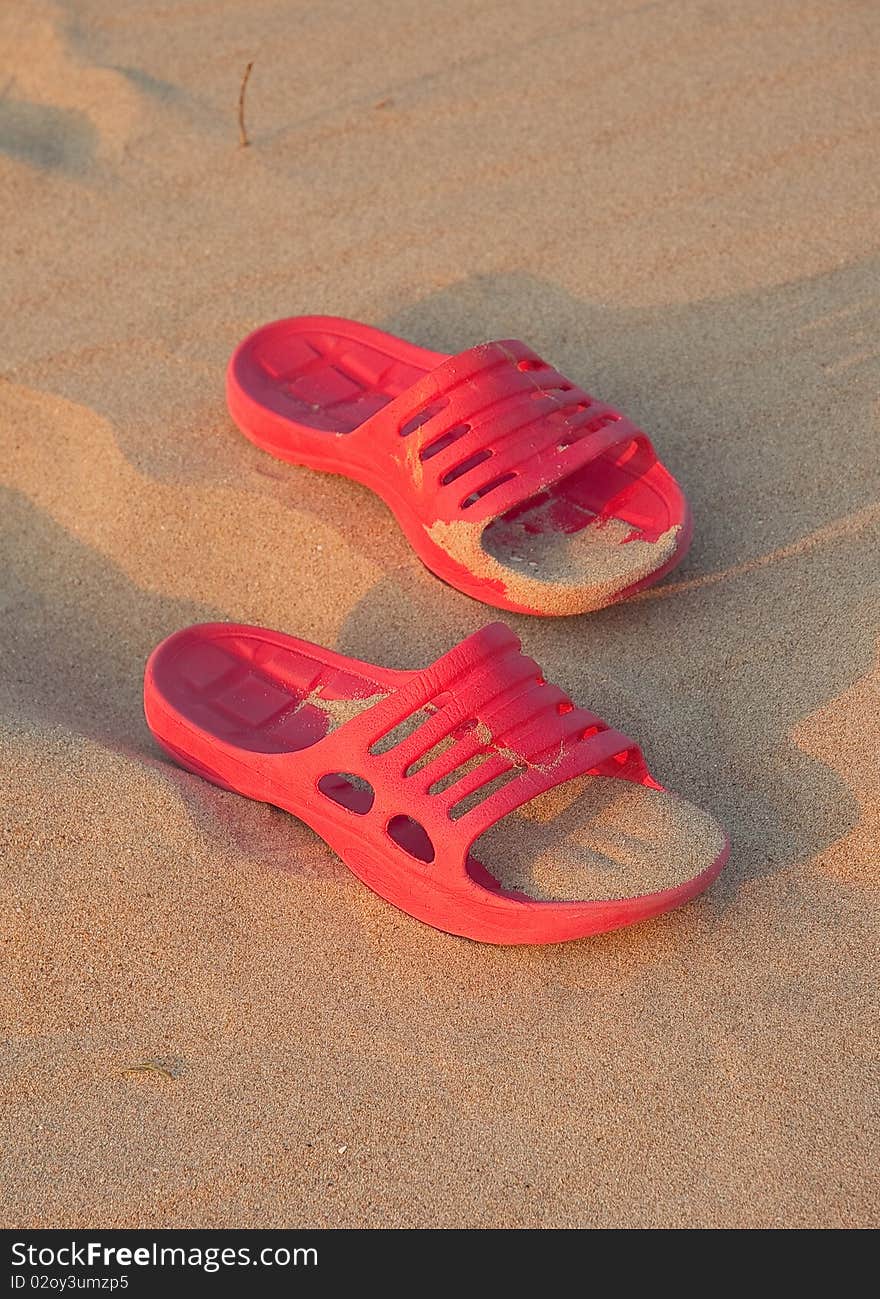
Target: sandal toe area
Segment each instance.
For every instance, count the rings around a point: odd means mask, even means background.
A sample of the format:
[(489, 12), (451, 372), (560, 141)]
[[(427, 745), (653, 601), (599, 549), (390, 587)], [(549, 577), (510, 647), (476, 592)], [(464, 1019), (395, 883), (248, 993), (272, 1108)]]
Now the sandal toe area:
[(635, 898), (678, 887), (709, 869), (724, 850), (726, 839), (723, 829), (710, 815), (678, 795), (623, 779), (586, 775), (549, 790), (493, 826), (476, 841), (472, 852), (504, 889), (543, 901), (597, 901)]

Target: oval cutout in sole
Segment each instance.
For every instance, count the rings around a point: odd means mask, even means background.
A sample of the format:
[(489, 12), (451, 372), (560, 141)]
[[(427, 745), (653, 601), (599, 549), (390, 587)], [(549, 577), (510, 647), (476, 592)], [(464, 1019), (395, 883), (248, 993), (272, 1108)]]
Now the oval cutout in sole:
[(322, 777), (317, 786), (320, 792), (337, 804), (358, 815), (365, 815), (371, 810), (375, 797), (375, 790), (366, 780), (352, 773), (332, 772)]
[(387, 827), (387, 832), (394, 842), (411, 856), (428, 865), (434, 860), (435, 852), (433, 842), (423, 826), (412, 818), (404, 815), (397, 815), (390, 820)]

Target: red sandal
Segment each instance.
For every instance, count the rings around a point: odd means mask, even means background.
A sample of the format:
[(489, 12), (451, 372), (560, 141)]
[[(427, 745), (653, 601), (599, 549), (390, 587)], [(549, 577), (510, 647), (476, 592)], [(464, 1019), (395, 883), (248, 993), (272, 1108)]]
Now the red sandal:
[(251, 441), (282, 459), (349, 476), (372, 488), (391, 508), (417, 554), (430, 570), (463, 592), (491, 605), (525, 614), (574, 614), (601, 608), (660, 578), (684, 556), (691, 538), (691, 516), (681, 488), (657, 458), (647, 436), (622, 415), (569, 382), (519, 341), (489, 342), (455, 356), (429, 351), (368, 326), (332, 317), (300, 317), (274, 322), (249, 335), (234, 352), (227, 373), (227, 399), (233, 419)]
[(288, 810), (314, 828), (364, 883), (405, 912), (441, 930), (492, 943), (546, 943), (576, 938), (640, 921), (689, 901), (718, 875), (730, 850), (724, 833), (711, 818), (653, 781), (639, 747), (546, 682), (509, 628), (498, 622), (471, 636), (423, 671), (395, 671), (361, 662), (280, 633), (231, 624), (196, 625), (171, 636), (155, 649), (145, 671), (145, 713), (156, 739), (180, 764), (220, 786)]

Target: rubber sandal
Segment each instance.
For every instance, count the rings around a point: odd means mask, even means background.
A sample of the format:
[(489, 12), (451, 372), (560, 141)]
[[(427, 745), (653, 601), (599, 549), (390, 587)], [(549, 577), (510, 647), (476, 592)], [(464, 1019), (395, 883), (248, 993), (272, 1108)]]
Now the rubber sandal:
[(249, 439), (279, 458), (350, 477), (370, 487), (389, 505), (417, 554), (431, 571), (458, 589), (490, 605), (517, 612), (549, 615), (583, 613), (619, 600), (663, 576), (685, 555), (692, 534), (689, 508), (679, 485), (657, 458), (647, 437), (622, 415), (570, 382), (519, 341), (490, 342), (453, 356), (424, 349), (357, 322), (328, 317), (300, 317), (273, 322), (248, 336), (232, 355), (227, 376), (227, 398), (232, 418)]
[(234, 624), (201, 624), (174, 634), (155, 649), (145, 671), (145, 713), (158, 743), (181, 765), (222, 787), (281, 807), (310, 825), (368, 887), (415, 918), (447, 932), (497, 944), (546, 943), (576, 938), (640, 921), (689, 901), (716, 877), (728, 854), (726, 835), (708, 815), (664, 789), (650, 776), (639, 747), (546, 682), (507, 626), (496, 623), (471, 636), (423, 671), (395, 671), (356, 660), (280, 633)]

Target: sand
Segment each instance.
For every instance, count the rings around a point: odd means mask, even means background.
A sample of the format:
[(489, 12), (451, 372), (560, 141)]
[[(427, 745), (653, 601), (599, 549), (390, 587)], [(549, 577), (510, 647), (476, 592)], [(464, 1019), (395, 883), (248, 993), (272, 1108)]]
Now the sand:
[[(877, 948), (877, 257), (877, 7), (871, 3), (611, 3), (288, 4), (219, 0), (163, 6), (26, 2), (0, 13), (0, 195), (3, 201), (0, 432), (3, 543), (0, 704), (6, 966), (3, 1221), (18, 1226), (858, 1227), (876, 1223), (873, 997)], [(733, 837), (732, 863), (706, 897), (679, 912), (628, 931), (548, 949), (491, 948), (430, 931), (373, 896), (299, 823), (175, 770), (151, 743), (139, 707), (143, 661), (158, 639), (191, 621), (226, 618), (277, 627), (370, 660), (417, 667), (493, 616), (421, 568), (383, 505), (357, 485), (272, 461), (237, 434), (224, 408), (223, 367), (235, 342), (262, 321), (302, 311), (358, 317), (441, 351), (516, 336), (646, 429), (690, 496), (697, 525), (692, 553), (673, 577), (626, 605), (570, 620), (509, 619), (549, 677), (642, 744), (658, 778), (722, 820)], [(247, 60), (249, 149), (239, 149), (235, 108)]]
[(725, 847), (724, 831), (708, 813), (668, 790), (658, 791), (623, 780), (585, 776), (556, 787), (500, 821), (477, 840), (473, 855), (506, 887), (540, 900), (621, 899), (677, 887), (710, 869)]

